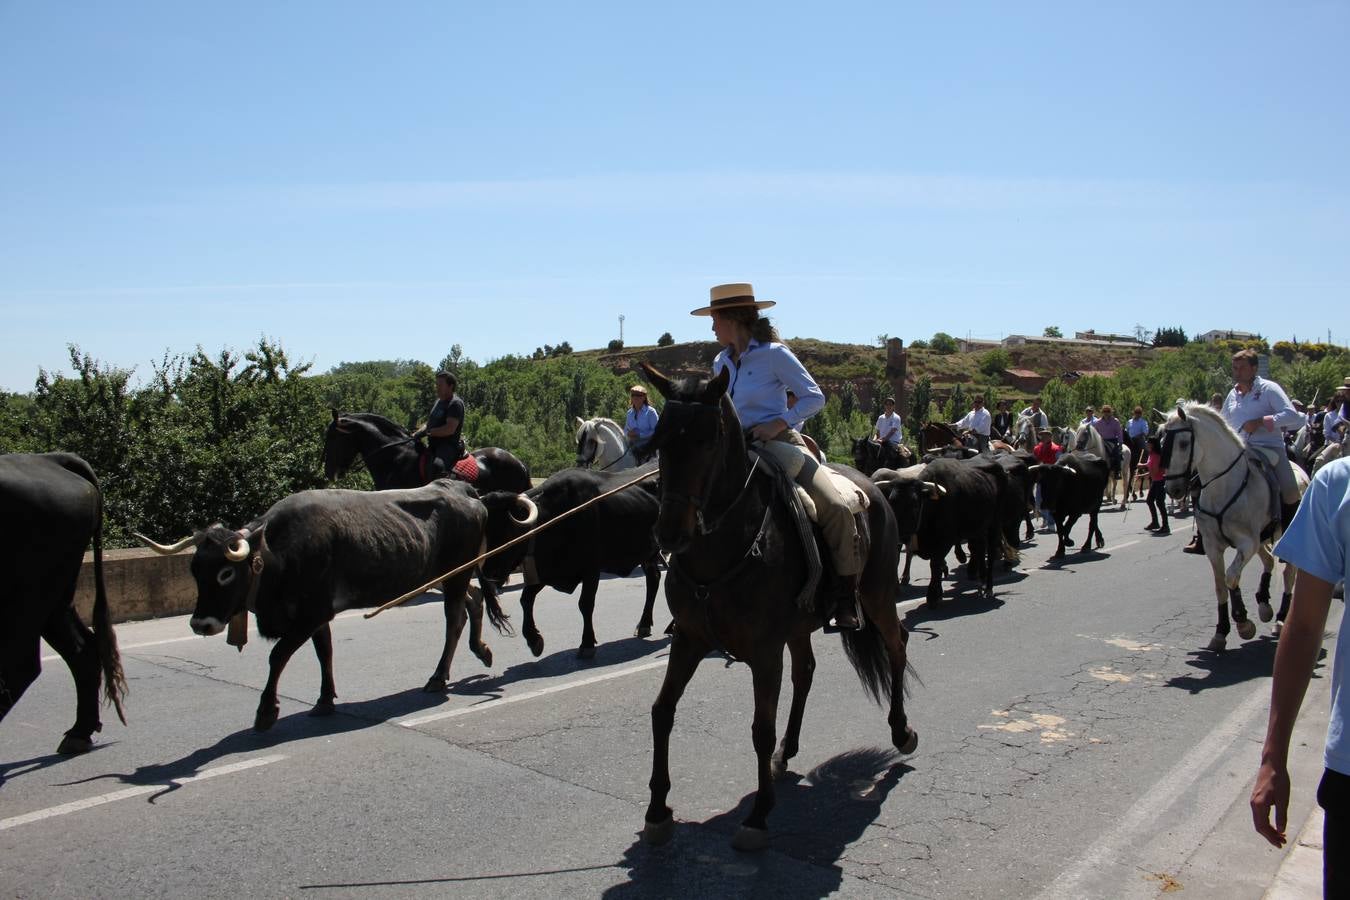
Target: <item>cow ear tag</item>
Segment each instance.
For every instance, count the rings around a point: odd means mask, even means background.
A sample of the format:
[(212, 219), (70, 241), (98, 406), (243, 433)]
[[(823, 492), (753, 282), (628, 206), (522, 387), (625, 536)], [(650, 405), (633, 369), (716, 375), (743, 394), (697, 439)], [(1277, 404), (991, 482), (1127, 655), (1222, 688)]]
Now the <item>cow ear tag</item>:
[(252, 572), (255, 576), (261, 574), (264, 566), (262, 557), (260, 553), (256, 553), (251, 557), (250, 565)]

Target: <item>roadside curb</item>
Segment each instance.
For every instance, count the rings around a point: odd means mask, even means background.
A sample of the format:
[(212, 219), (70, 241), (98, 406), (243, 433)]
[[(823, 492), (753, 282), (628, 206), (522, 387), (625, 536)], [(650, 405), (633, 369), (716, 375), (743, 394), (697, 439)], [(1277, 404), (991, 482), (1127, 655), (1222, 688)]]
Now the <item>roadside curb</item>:
[(1324, 813), (1320, 806), (1314, 804), (1312, 811), (1289, 850), (1270, 887), (1264, 895), (1265, 900), (1299, 900), (1322, 897), (1322, 866)]

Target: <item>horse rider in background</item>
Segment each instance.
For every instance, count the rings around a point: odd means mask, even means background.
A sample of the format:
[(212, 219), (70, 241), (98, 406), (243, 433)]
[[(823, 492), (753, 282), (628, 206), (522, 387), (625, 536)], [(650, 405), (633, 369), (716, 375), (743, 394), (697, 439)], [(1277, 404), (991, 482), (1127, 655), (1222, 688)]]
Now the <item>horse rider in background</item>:
[(1102, 410), (1102, 416), (1091, 424), (1102, 437), (1111, 473), (1119, 476), (1122, 463), (1121, 447), (1124, 440), (1124, 432), (1121, 424), (1115, 415), (1114, 408), (1110, 405), (1103, 405)]
[(900, 446), (904, 438), (902, 418), (896, 411), (896, 401), (890, 397), (883, 399), (883, 413), (876, 421), (873, 438), (881, 444), (882, 452), (880, 462), (883, 467), (896, 467), (901, 459)]
[(1079, 423), (1079, 427), (1094, 425), (1099, 420), (1097, 416), (1094, 415), (1094, 407), (1090, 406), (1086, 406), (1084, 412), (1084, 418)]
[(984, 408), (984, 396), (978, 394), (973, 399), (972, 408), (962, 419), (951, 426), (958, 431), (969, 431), (974, 435), (977, 448), (980, 453), (989, 453), (990, 429), (992, 422), (992, 417), (988, 410)]
[(1041, 397), (1036, 397), (1031, 400), (1029, 406), (1025, 408), (1019, 413), (1019, 417), (1030, 417), (1032, 426), (1036, 429), (1038, 437), (1041, 431), (1050, 427), (1047, 414), (1041, 408)]
[(657, 427), (659, 416), (649, 402), (647, 389), (642, 384), (636, 384), (629, 388), (630, 408), (626, 411), (625, 435), (635, 459), (641, 459), (645, 451), (645, 447)]
[(425, 425), (413, 434), (414, 438), (427, 438), (432, 454), (428, 474), (433, 478), (445, 476), (452, 472), (455, 463), (466, 455), (462, 432), (462, 426), (465, 416), (465, 405), (462, 399), (456, 396), (457, 380), (453, 373), (443, 370), (436, 373), (435, 379), (437, 398), (428, 415)]
[(1000, 400), (996, 405), (998, 411), (994, 414), (991, 426), (991, 435), (996, 439), (1007, 442), (1012, 438), (1012, 430), (1015, 419), (1009, 410), (1009, 400)]
[(1145, 416), (1142, 406), (1137, 405), (1133, 408), (1131, 417), (1125, 425), (1127, 441), (1131, 449), (1133, 461), (1137, 464), (1142, 463), (1147, 440), (1150, 430), (1149, 424)]

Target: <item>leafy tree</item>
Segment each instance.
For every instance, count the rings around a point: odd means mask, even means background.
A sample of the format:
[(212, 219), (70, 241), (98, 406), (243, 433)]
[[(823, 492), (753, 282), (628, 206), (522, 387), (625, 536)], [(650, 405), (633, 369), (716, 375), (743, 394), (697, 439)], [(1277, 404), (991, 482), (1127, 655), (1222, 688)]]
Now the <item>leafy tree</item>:
[(673, 345), (675, 342), (673, 337), (670, 332), (663, 332), (657, 341), (657, 347), (665, 347)]
[(1043, 331), (1043, 337), (1054, 338), (1062, 338), (1063, 336), (1061, 329), (1057, 325), (1052, 325), (1046, 327)]
[(1011, 358), (1007, 351), (1000, 348), (987, 351), (981, 358), (979, 366), (980, 371), (985, 375), (992, 378), (996, 378), (1011, 365)]
[(928, 421), (932, 396), (932, 382), (930, 376), (924, 375), (917, 379), (913, 390), (910, 396), (910, 406), (909, 421), (917, 428), (919, 424)]
[(1167, 327), (1154, 330), (1152, 342), (1154, 347), (1181, 347), (1186, 345), (1188, 341), (1185, 331), (1179, 327)]
[(963, 385), (957, 383), (944, 409), (945, 421), (949, 423), (954, 422), (963, 417), (970, 407), (968, 403)]
[(608, 342), (607, 349), (610, 352), (616, 352), (622, 350), (624, 347), (624, 341), (617, 339), (613, 339)]
[(955, 338), (944, 332), (937, 332), (929, 342), (932, 349), (938, 353), (944, 355), (955, 353), (958, 348)]
[(916, 339), (910, 343), (909, 347), (913, 350), (925, 349), (929, 349), (930, 345), (928, 341), (923, 339)]

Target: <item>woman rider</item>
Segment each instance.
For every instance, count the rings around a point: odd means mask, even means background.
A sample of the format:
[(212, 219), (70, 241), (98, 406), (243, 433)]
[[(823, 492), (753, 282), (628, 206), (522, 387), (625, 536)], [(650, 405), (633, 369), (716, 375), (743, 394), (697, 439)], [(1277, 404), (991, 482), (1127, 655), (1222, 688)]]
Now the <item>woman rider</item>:
[(712, 364), (714, 377), (726, 368), (729, 379), (728, 394), (749, 437), (764, 452), (770, 454), (811, 497), (816, 506), (818, 520), (830, 549), (837, 578), (833, 626), (844, 630), (861, 627), (857, 616), (857, 585), (863, 562), (853, 515), (832, 484), (824, 468), (810, 455), (800, 434), (788, 426), (787, 391), (792, 391), (798, 399), (792, 418), (807, 419), (825, 406), (823, 393), (768, 320), (758, 312), (775, 305), (774, 301), (756, 301), (751, 284), (738, 283), (713, 286), (710, 305), (693, 311), (693, 315), (710, 315), (717, 342), (724, 347)]

